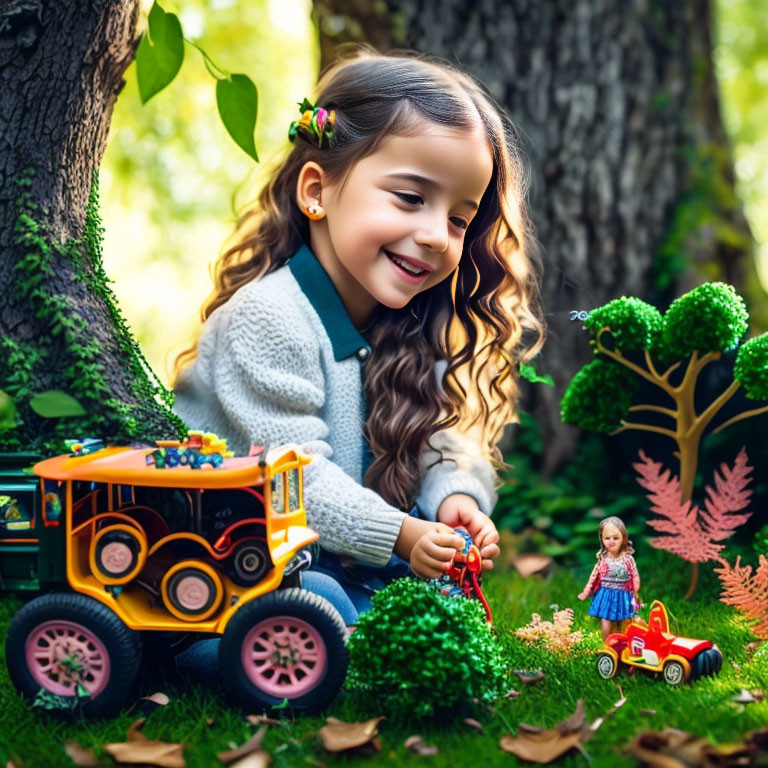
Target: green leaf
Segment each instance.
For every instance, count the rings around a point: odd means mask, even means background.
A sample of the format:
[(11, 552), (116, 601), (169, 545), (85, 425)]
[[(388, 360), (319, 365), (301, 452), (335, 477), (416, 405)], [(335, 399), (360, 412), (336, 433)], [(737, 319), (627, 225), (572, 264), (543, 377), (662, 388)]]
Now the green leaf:
[(539, 375), (533, 365), (521, 362), (519, 367), (520, 375), (525, 379), (532, 383), (542, 383), (550, 386), (554, 386), (554, 382), (551, 376), (547, 375)]
[(136, 55), (138, 86), (141, 100), (144, 105), (156, 94), (172, 82), (181, 67), (184, 55), (184, 44), (182, 30), (178, 17), (174, 14), (165, 12), (156, 1), (149, 12), (149, 30), (142, 37)]
[(86, 415), (86, 411), (76, 399), (64, 392), (59, 390), (50, 390), (34, 396), (30, 400), (29, 404), (33, 411), (43, 418), (52, 418), (82, 416)]
[(0, 430), (12, 429), (16, 423), (16, 413), (13, 401), (9, 395), (0, 389)]
[(227, 131), (236, 143), (251, 157), (258, 162), (254, 139), (254, 132), (256, 123), (258, 104), (258, 93), (255, 85), (248, 76), (241, 74), (233, 74), (227, 79), (218, 80), (216, 86), (216, 97), (219, 114)]

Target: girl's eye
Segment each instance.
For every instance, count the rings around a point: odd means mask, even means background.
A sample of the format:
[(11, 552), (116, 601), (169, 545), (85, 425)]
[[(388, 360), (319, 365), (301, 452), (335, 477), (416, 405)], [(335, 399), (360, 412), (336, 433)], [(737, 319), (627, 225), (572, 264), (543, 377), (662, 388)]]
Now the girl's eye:
[(422, 202), (422, 198), (419, 195), (400, 192), (395, 191), (394, 194), (401, 200), (406, 203), (410, 205), (418, 205)]
[(462, 218), (456, 217), (451, 217), (451, 222), (460, 229), (465, 230), (468, 228), (468, 222)]

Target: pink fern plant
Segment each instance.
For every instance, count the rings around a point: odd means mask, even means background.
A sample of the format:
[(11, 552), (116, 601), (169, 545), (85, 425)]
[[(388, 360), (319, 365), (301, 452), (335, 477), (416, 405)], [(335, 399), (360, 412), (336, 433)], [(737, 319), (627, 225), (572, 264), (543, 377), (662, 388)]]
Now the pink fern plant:
[(736, 608), (745, 614), (746, 618), (754, 622), (752, 629), (755, 636), (763, 640), (768, 640), (768, 560), (762, 553), (759, 557), (759, 563), (752, 576), (752, 566), (746, 565), (742, 567), (738, 556), (734, 567), (722, 559), (722, 567), (715, 569), (723, 585), (721, 601)]
[[(680, 480), (658, 462), (654, 462), (640, 450), (640, 461), (632, 465), (638, 474), (638, 483), (647, 490), (652, 512), (660, 517), (646, 521), (653, 529), (666, 534), (650, 540), (652, 546), (669, 551), (694, 564), (714, 560), (724, 563), (720, 553), (724, 546), (723, 542), (748, 520), (752, 512), (737, 514), (748, 506), (753, 491), (749, 488), (751, 468), (746, 452), (742, 447), (732, 468), (724, 462), (714, 474), (714, 486), (707, 486), (703, 510), (690, 500), (682, 501)], [(694, 579), (686, 597), (692, 595), (697, 583)]]

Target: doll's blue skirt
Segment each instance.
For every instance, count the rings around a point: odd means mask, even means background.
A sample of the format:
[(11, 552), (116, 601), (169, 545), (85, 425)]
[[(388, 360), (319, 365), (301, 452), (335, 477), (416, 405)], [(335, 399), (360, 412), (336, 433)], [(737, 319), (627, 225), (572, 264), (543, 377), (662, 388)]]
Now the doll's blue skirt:
[(612, 621), (618, 621), (634, 617), (636, 612), (632, 604), (632, 593), (622, 588), (600, 587), (594, 595), (588, 612), (590, 616), (598, 617)]

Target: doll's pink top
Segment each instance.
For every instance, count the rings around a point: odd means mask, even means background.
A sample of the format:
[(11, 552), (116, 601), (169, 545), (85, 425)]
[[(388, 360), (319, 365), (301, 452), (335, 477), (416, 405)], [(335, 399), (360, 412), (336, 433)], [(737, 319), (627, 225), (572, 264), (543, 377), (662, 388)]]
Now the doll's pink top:
[(625, 553), (619, 558), (615, 558), (605, 555), (601, 556), (593, 570), (586, 588), (590, 592), (595, 592), (602, 585), (623, 589), (632, 592), (639, 591), (639, 576), (634, 559), (631, 555)]

